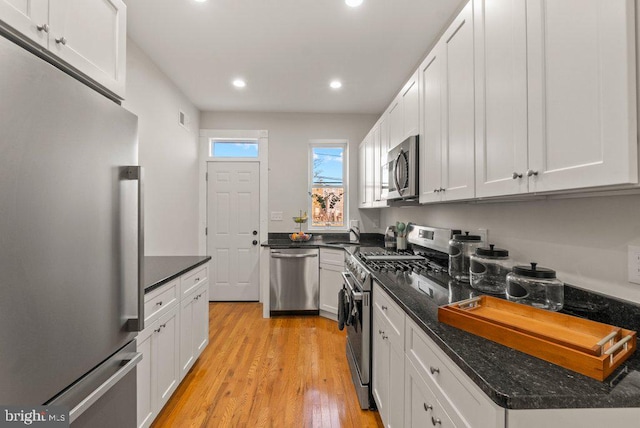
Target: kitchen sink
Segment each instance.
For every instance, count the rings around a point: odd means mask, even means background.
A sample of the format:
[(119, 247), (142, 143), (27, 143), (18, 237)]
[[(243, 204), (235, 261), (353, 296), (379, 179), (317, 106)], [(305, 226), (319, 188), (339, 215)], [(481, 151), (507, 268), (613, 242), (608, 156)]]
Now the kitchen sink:
[(328, 245), (332, 245), (344, 247), (358, 245), (360, 244), (356, 242), (342, 241), (338, 241), (340, 242), (329, 242), (325, 243)]

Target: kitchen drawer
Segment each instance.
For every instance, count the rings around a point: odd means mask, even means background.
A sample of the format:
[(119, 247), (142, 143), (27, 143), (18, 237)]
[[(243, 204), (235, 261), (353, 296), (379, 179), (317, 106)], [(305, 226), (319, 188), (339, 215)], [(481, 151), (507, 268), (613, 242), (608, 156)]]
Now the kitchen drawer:
[(145, 324), (148, 325), (153, 322), (163, 313), (177, 302), (177, 297), (179, 281), (177, 279), (154, 290), (145, 296)]
[(443, 408), (436, 396), (427, 383), (422, 377), (411, 361), (405, 356), (405, 426), (411, 428), (418, 427), (437, 426), (443, 428), (465, 427), (463, 423), (459, 422), (456, 424)]
[(461, 422), (456, 425), (482, 428), (487, 427), (504, 427), (504, 410), (491, 401), (438, 347), (411, 319), (407, 318), (406, 327), (405, 352), (408, 358), (431, 388), (447, 413), (455, 420), (459, 417)]
[(320, 248), (320, 264), (330, 264), (338, 266), (342, 268), (344, 267), (344, 250), (336, 250)]
[(399, 349), (404, 349), (405, 321), (405, 313), (378, 284), (374, 282), (376, 285), (373, 292), (373, 297), (374, 307), (381, 312), (385, 320), (389, 325), (391, 329), (388, 333), (391, 341), (395, 344), (399, 345)]
[(197, 287), (207, 281), (208, 275), (208, 263), (191, 271), (182, 276), (180, 280), (181, 282), (181, 298), (184, 298), (188, 294), (195, 290)]

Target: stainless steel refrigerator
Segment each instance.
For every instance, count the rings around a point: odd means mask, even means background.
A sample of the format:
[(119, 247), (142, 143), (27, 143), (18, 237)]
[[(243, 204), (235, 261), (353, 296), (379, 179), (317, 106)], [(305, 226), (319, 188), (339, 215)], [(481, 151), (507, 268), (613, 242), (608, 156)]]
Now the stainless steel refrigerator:
[(143, 327), (142, 234), (142, 190), (138, 160), (137, 117), (115, 103), (0, 35), (0, 405), (36, 406), (43, 405), (63, 405), (69, 407), (72, 426), (134, 427), (136, 423), (136, 364), (141, 358), (135, 347), (136, 332)]

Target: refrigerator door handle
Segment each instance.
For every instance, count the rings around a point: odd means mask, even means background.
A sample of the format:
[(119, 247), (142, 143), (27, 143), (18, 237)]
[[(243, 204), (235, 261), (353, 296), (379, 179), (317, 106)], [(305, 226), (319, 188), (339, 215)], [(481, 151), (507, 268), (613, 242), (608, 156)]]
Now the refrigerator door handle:
[(138, 260), (138, 288), (137, 299), (138, 297), (137, 308), (138, 314), (137, 318), (129, 318), (127, 324), (128, 331), (137, 332), (144, 330), (144, 296), (145, 292), (144, 273), (144, 192), (143, 169), (139, 166), (128, 166), (124, 168), (124, 179), (131, 180), (137, 180), (138, 184), (138, 222), (137, 226), (138, 236), (138, 252), (137, 256)]
[(143, 359), (143, 353), (135, 353), (131, 359), (127, 360), (123, 360), (124, 366), (110, 377), (102, 384), (92, 392), (78, 404), (69, 412), (69, 422), (71, 423), (80, 416), (114, 386), (125, 376), (135, 368), (137, 364)]

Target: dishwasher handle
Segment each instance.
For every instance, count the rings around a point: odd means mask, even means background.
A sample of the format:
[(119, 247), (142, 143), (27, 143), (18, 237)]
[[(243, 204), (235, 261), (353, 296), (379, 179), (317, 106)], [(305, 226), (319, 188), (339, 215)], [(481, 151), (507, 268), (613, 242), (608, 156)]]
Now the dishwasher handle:
[(318, 257), (318, 254), (289, 254), (275, 253), (271, 253), (271, 257), (274, 258), (292, 258), (290, 259), (297, 258), (309, 258)]

